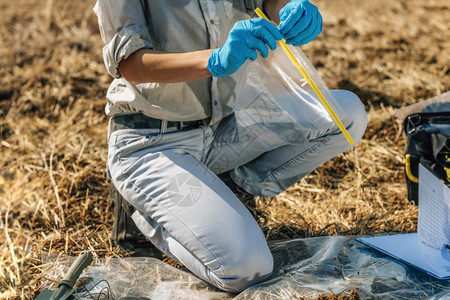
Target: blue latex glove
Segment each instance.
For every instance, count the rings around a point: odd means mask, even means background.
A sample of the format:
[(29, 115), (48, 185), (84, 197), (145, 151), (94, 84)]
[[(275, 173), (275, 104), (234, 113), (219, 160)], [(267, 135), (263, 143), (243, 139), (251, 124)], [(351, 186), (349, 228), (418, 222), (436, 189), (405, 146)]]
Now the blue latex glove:
[(308, 0), (292, 0), (285, 5), (279, 12), (280, 20), (279, 29), (286, 43), (298, 46), (308, 43), (317, 37), (321, 33), (323, 26), (322, 17), (317, 7), (309, 2)]
[(238, 70), (247, 59), (255, 60), (257, 56), (256, 50), (258, 50), (265, 59), (269, 53), (268, 47), (272, 50), (276, 50), (276, 41), (283, 38), (276, 26), (268, 21), (260, 18), (237, 21), (231, 30), (225, 43), (222, 47), (213, 50), (208, 60), (207, 68), (214, 77), (226, 76), (231, 74)]

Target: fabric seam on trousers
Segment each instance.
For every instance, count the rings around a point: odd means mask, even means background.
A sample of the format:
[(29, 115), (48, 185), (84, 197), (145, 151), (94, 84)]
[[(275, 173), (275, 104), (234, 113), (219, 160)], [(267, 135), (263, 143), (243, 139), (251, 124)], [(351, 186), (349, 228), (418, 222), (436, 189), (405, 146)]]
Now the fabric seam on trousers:
[[(323, 137), (318, 140), (316, 139), (317, 142), (321, 142), (322, 143), (318, 143), (312, 147), (309, 148), (300, 154), (296, 156), (282, 165), (272, 172), (271, 172), (263, 179), (261, 181), (257, 181), (257, 183), (261, 183), (269, 181), (268, 179), (277, 175), (277, 174), (291, 165), (297, 160), (303, 157), (308, 153), (327, 142), (331, 139), (330, 135), (326, 135), (328, 136)], [(247, 188), (251, 186), (254, 181), (244, 180), (246, 179), (233, 178), (239, 186), (241, 186), (244, 190), (249, 189)]]
[[(275, 170), (274, 170), (267, 176), (261, 181), (263, 182), (270, 181), (269, 178), (272, 178), (288, 167), (294, 163), (299, 159), (304, 157), (305, 155), (313, 150), (315, 151), (317, 148), (321, 147), (330, 141), (332, 136), (341, 135), (342, 135), (342, 132), (336, 132), (338, 133), (331, 134), (327, 134), (324, 136), (310, 141), (310, 143), (312, 142), (316, 142), (316, 144), (312, 147), (308, 148), (307, 150), (291, 159)], [(349, 126), (345, 128), (348, 129), (353, 125), (353, 121)]]
[(281, 166), (269, 173), (269, 175), (264, 178), (262, 182), (268, 181), (269, 179), (274, 177), (287, 168), (288, 168), (293, 164), (295, 164), (298, 160), (303, 158), (308, 154), (316, 150), (327, 143), (327, 142), (331, 140), (331, 139), (330, 135), (326, 135), (328, 136), (323, 137), (318, 140), (316, 138), (315, 142), (317, 143), (311, 147), (310, 147), (305, 151), (286, 162)]

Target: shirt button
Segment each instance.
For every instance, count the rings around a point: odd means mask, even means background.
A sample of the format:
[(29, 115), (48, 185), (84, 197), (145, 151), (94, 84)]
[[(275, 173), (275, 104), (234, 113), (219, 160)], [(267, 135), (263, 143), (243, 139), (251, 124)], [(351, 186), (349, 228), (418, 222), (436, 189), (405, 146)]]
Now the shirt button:
[(210, 23), (213, 24), (215, 23), (213, 19), (210, 19)]
[(213, 105), (218, 105), (218, 101), (216, 100), (215, 99), (213, 103), (215, 104)]

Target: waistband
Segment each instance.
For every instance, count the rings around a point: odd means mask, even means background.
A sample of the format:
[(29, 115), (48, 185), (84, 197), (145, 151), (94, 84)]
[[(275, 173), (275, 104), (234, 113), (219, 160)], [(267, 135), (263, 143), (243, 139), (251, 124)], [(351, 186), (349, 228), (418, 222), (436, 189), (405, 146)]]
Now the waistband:
[(149, 117), (143, 114), (139, 113), (134, 113), (130, 114), (118, 115), (111, 118), (111, 133), (118, 130), (125, 129), (164, 129), (175, 128), (178, 130), (188, 130), (197, 128), (205, 124), (204, 123), (203, 120), (191, 121), (166, 121)]

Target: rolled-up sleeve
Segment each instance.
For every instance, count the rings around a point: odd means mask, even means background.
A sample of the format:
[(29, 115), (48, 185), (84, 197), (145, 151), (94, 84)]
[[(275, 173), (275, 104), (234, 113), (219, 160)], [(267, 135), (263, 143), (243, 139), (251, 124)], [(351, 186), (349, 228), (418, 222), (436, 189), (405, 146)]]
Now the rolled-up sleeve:
[(100, 32), (103, 40), (106, 44), (103, 49), (103, 58), (107, 70), (114, 78), (120, 78), (118, 67), (121, 60), (126, 58), (137, 50), (144, 48), (153, 48), (142, 6), (140, 0), (98, 0), (93, 10), (97, 14)]

